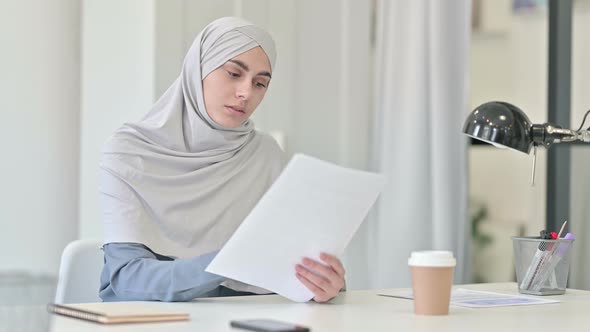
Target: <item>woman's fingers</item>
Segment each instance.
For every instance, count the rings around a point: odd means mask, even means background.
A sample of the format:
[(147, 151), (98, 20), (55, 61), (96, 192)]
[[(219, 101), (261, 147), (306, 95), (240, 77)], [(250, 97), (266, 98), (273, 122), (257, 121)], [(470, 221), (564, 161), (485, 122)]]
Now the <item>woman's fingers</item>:
[(329, 295), (329, 293), (320, 288), (311, 281), (305, 276), (302, 274), (298, 272), (297, 274), (296, 272), (296, 277), (314, 294), (314, 298), (313, 299), (317, 302), (326, 302), (332, 299), (334, 296)]
[(297, 279), (298, 278), (314, 295), (315, 296), (319, 296), (324, 294), (325, 292), (324, 290), (320, 288), (308, 279), (302, 274), (298, 272), (296, 274)]
[(331, 292), (334, 287), (330, 281), (326, 277), (313, 272), (303, 266), (298, 264), (296, 268), (297, 273), (303, 276), (308, 280), (313, 283), (316, 287), (325, 292)]
[(310, 270), (315, 272), (320, 275), (331, 281), (336, 279), (341, 276), (330, 266), (327, 266), (314, 260), (307, 258), (303, 258), (302, 262), (305, 267)]
[(328, 254), (326, 253), (321, 253), (320, 255), (320, 259), (321, 259), (325, 262), (331, 266), (334, 271), (343, 278), (344, 278), (345, 274), (345, 269), (342, 264), (340, 260), (336, 257)]
[(337, 296), (339, 292), (344, 286), (344, 278), (345, 270), (341, 262), (337, 257), (326, 254), (321, 254), (320, 257), (328, 266), (324, 264), (308, 258), (304, 258), (301, 264), (297, 264), (295, 268), (297, 272), (295, 276), (315, 295), (314, 300), (318, 302), (325, 302)]

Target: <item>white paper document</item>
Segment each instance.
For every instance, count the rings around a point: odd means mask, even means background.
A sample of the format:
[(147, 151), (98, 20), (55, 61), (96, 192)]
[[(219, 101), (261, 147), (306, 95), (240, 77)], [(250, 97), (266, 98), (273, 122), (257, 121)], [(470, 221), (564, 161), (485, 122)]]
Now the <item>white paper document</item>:
[[(558, 300), (554, 300), (535, 297), (499, 293), (483, 291), (477, 291), (460, 288), (453, 288), (451, 294), (451, 305), (475, 308), (495, 307), (523, 305), (546, 304), (561, 302)], [(396, 290), (389, 292), (383, 292), (378, 295), (394, 297), (409, 299), (413, 299), (412, 291), (410, 289), (406, 290)]]
[(207, 268), (206, 271), (269, 290), (294, 301), (302, 302), (310, 300), (314, 295), (296, 277), (295, 265), (300, 264), (303, 257), (308, 257), (320, 261), (319, 254), (325, 252), (337, 256), (341, 255), (383, 188), (384, 181), (381, 175), (342, 167), (304, 155), (296, 154), (275, 182), (250, 213)]

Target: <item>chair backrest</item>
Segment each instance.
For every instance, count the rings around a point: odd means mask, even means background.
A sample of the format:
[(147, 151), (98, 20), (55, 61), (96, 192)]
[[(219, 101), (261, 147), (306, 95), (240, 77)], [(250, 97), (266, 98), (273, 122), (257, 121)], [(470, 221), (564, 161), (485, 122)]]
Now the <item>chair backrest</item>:
[(56, 303), (75, 303), (102, 302), (98, 295), (100, 284), (100, 275), (104, 262), (104, 256), (101, 249), (103, 241), (94, 239), (84, 239), (71, 242), (65, 248), (62, 254), (55, 300)]

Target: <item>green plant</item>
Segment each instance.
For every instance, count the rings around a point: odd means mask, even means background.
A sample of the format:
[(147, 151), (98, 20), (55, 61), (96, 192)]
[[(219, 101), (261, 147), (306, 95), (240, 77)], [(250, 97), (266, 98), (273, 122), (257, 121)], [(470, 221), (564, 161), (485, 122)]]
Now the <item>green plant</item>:
[(482, 249), (491, 244), (493, 240), (491, 236), (483, 232), (480, 227), (483, 222), (487, 219), (488, 215), (488, 210), (486, 206), (482, 204), (472, 213), (471, 218), (471, 236), (475, 246), (479, 249)]
[[(474, 253), (472, 257), (474, 261), (482, 254), (483, 250), (493, 242), (493, 237), (482, 230), (481, 225), (488, 219), (488, 207), (483, 203), (477, 203), (471, 202), (470, 207), (471, 238), (473, 245)], [(482, 283), (487, 281), (481, 274), (481, 273), (477, 268), (477, 264), (473, 264), (473, 282), (478, 283)]]

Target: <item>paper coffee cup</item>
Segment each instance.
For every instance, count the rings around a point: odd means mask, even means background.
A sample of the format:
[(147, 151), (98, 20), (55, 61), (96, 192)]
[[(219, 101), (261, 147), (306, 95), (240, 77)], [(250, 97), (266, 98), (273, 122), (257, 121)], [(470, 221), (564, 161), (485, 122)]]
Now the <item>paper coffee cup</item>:
[(450, 298), (453, 276), (454, 267), (456, 266), (456, 261), (451, 251), (420, 251), (416, 252), (412, 252), (408, 262), (411, 271), (415, 313), (419, 315), (447, 315), (449, 310)]

